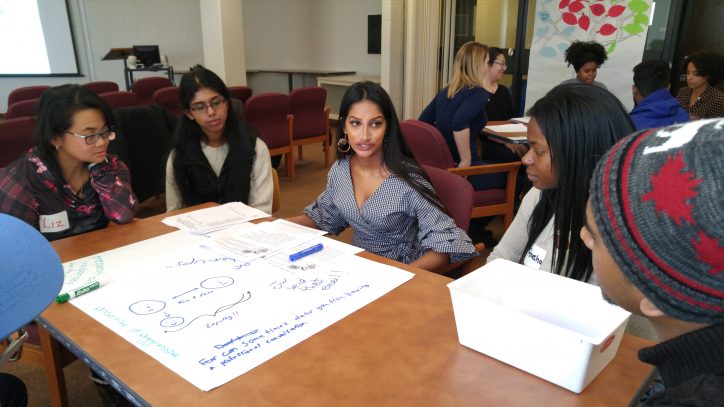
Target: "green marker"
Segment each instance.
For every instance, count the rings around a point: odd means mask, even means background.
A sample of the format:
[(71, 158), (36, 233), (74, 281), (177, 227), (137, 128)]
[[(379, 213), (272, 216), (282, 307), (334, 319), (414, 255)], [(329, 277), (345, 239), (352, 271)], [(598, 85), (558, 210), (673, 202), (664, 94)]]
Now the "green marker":
[(96, 281), (77, 289), (61, 294), (57, 296), (55, 301), (58, 303), (63, 303), (68, 301), (69, 299), (77, 297), (81, 295), (97, 289), (97, 288), (101, 287), (102, 283), (100, 281)]

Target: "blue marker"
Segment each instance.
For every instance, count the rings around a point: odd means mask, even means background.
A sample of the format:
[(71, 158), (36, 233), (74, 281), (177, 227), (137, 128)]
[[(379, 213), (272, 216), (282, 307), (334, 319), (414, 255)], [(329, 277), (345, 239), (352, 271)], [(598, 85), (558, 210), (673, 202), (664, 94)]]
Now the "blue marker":
[(309, 255), (319, 252), (323, 250), (323, 245), (324, 244), (320, 243), (318, 244), (313, 246), (296, 253), (289, 255), (289, 260), (293, 262), (298, 260)]

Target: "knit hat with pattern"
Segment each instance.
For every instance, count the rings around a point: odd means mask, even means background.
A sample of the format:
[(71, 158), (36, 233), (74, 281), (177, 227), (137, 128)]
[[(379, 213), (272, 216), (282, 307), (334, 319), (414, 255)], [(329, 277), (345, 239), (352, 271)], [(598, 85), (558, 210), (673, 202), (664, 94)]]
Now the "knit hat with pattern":
[(724, 118), (694, 122), (635, 133), (616, 144), (599, 162), (591, 182), (590, 200), (594, 219), (604, 243), (618, 266), (631, 282), (662, 311), (673, 318), (700, 323), (724, 323), (724, 127)]

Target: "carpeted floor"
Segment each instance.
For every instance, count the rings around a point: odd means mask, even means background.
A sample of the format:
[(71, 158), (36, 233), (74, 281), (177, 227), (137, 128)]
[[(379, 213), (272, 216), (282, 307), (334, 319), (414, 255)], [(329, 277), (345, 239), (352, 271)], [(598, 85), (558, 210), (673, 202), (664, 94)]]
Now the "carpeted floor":
[[(304, 159), (296, 163), (296, 179), (293, 183), (286, 177), (283, 167), (279, 173), (281, 198), (281, 208), (274, 216), (281, 218), (299, 215), (302, 209), (318, 196), (325, 186), (327, 174), (320, 145), (313, 144), (304, 147)], [(64, 369), (70, 405), (88, 407), (116, 405), (125, 405), (125, 401), (116, 399), (113, 393), (94, 384), (90, 379), (89, 369), (80, 361), (75, 361)], [(0, 370), (14, 374), (23, 380), (28, 388), (30, 407), (51, 405), (44, 370), (19, 363), (11, 363), (3, 366)], [(497, 218), (486, 227), (492, 231), (495, 238), (500, 239), (502, 231), (502, 223), (501, 218)], [(346, 230), (337, 239), (347, 242), (351, 242), (351, 230)], [(483, 258), (488, 255), (486, 250)]]

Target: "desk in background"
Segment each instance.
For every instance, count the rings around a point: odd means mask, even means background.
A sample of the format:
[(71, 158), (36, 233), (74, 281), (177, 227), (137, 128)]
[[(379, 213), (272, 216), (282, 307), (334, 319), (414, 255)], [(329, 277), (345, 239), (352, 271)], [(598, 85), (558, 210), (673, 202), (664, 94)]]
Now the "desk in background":
[[(122, 393), (137, 405), (284, 405), (320, 406), (329, 405), (487, 405), (626, 406), (652, 372), (652, 367), (637, 360), (637, 350), (652, 343), (630, 335), (624, 335), (616, 357), (606, 369), (579, 395), (462, 346), (458, 342), (449, 291), (446, 285), (451, 279), (363, 252), (362, 257), (403, 268), (416, 274), (413, 279), (361, 309), (263, 364), (214, 390), (203, 392), (71, 304), (53, 304), (38, 317), (39, 324), (51, 334), (54, 348), (62, 344), (95, 369), (106, 371), (121, 388)], [(52, 242), (63, 262), (69, 261), (174, 231), (160, 222), (164, 214)], [(54, 405), (66, 401), (61, 394), (52, 394)], [(58, 362), (60, 354), (50, 356)]]
[(486, 126), (482, 130), (484, 134), (497, 141), (505, 143), (522, 144), (527, 144), (527, 131), (517, 132), (500, 132), (490, 129), (489, 126), (495, 126), (515, 124), (521, 124), (516, 122), (508, 120), (509, 121), (489, 121)]
[(326, 105), (331, 107), (330, 116), (330, 120), (337, 120), (339, 115), (338, 111), (343, 96), (348, 87), (355, 83), (365, 81), (369, 81), (380, 84), (381, 82), (379, 77), (373, 77), (353, 75), (348, 75), (346, 76), (322, 77), (317, 77), (317, 82), (318, 86), (323, 87), (327, 90), (327, 98)]
[(304, 75), (311, 75), (325, 77), (330, 76), (353, 75), (357, 72), (353, 71), (325, 70), (323, 69), (255, 69), (247, 71), (247, 74), (260, 73), (272, 73), (287, 74), (288, 78), (288, 90), (290, 94), (293, 89), (293, 74)]
[(169, 66), (170, 67), (160, 67), (138, 68), (124, 68), (124, 76), (126, 88), (127, 92), (131, 90), (134, 80), (133, 76), (135, 72), (164, 72), (168, 78), (172, 83), (175, 83), (174, 78), (174, 72), (173, 67)]

